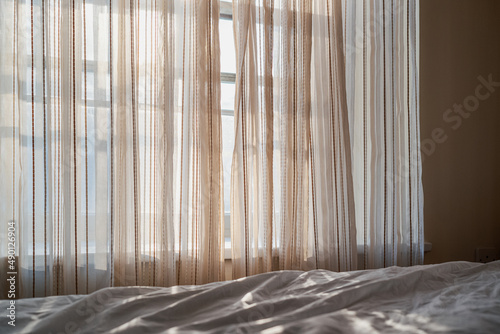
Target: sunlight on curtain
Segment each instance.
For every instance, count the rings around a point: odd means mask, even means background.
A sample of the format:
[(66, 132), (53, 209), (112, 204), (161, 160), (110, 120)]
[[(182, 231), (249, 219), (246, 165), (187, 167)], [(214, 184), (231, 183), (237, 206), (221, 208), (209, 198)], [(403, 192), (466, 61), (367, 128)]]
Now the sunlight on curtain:
[(337, 271), (423, 263), (423, 200), (419, 138), (418, 89), (418, 0), (396, 1), (389, 0), (331, 1), (294, 0), (290, 1), (236, 0), (233, 9), (237, 55), (235, 122), (236, 137), (232, 171), (232, 197), (231, 214), (233, 249), (233, 278), (278, 269), (304, 269), (323, 268)]
[(261, 1), (237, 0), (233, 4), (237, 59), (235, 113), (236, 139), (232, 170), (232, 230), (233, 278), (278, 269), (306, 269), (322, 268), (340, 271), (355, 269), (356, 253), (349, 138), (345, 84), (342, 31), (342, 9), (340, 1)]
[[(182, 1), (130, 0), (17, 1), (1, 0), (0, 41), (0, 111), (0, 175), (1, 260), (7, 256), (7, 221), (14, 221), (17, 229), (17, 267), (21, 297), (92, 292), (103, 287), (117, 285), (151, 285), (198, 284), (224, 279), (223, 224), (219, 48), (218, 33), (219, 5), (217, 0)], [(2, 293), (6, 281), (2, 277)]]
[(423, 234), (423, 195), (421, 179), (420, 135), (418, 93), (419, 80), (418, 41), (418, 16), (419, 0), (398, 1), (392, 0), (371, 1), (345, 1), (344, 12), (346, 16), (346, 73), (350, 128), (352, 140), (354, 195), (356, 211), (357, 242), (360, 255), (358, 262), (360, 269), (384, 267), (394, 265), (408, 265), (423, 264), (424, 241)]

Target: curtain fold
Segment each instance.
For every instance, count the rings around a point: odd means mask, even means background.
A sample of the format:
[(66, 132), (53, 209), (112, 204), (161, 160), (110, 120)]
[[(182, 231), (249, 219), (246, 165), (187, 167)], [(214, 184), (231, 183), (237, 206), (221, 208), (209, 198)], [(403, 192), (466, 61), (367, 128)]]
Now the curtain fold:
[(239, 0), (232, 2), (237, 58), (235, 116), (236, 142), (233, 155), (231, 207), (233, 278), (278, 269), (302, 269), (323, 268), (337, 271), (423, 263), (423, 200), (419, 138), (418, 89), (418, 0), (397, 1), (383, 0), (341, 1), (292, 0), (288, 1)]
[[(10, 254), (7, 246), (8, 222), (16, 228), (15, 267), (18, 277), (18, 297), (36, 297), (58, 294), (88, 293), (105, 286), (199, 284), (224, 279), (224, 271), (219, 48), (218, 34), (219, 0), (180, 1), (132, 0), (13, 1), (1, 0), (0, 66), (1, 84), (0, 151), (0, 202), (2, 275), (9, 271), (4, 260)], [(8, 290), (2, 277), (2, 295)]]
[(232, 169), (231, 210), (233, 278), (273, 270), (323, 268), (333, 270), (348, 270), (356, 268), (356, 250), (349, 132), (344, 72), (342, 14), (341, 1), (264, 1), (238, 0), (233, 2), (233, 14), (237, 60), (235, 114), (235, 131), (236, 135)]
[(356, 204), (357, 241), (360, 257), (358, 261), (360, 269), (385, 267), (393, 265), (410, 265), (423, 264), (423, 195), (421, 177), (420, 135), (418, 93), (419, 81), (418, 38), (418, 0), (397, 1), (393, 0), (344, 1), (346, 48), (346, 81), (353, 160), (354, 199)]

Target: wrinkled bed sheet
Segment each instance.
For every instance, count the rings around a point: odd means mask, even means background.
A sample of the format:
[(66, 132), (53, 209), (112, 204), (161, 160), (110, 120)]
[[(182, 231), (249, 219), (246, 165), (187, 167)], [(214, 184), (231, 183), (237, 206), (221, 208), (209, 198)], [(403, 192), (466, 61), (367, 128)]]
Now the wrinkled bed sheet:
[[(20, 332), (25, 333), (117, 333), (202, 332), (277, 333), (281, 332), (316, 333), (334, 332), (355, 333), (430, 333), (434, 332), (473, 333), (500, 333), (500, 260), (487, 264), (459, 262), (403, 268), (399, 267), (338, 273), (323, 270), (305, 271), (287, 271), (267, 273), (232, 281), (213, 283), (200, 286), (179, 286), (168, 288), (138, 287), (121, 287), (102, 289), (90, 295), (77, 295), (18, 300), (16, 304), (17, 317), (15, 330), (7, 324), (7, 318), (3, 316), (0, 325), (0, 333)], [(2, 300), (0, 304), (2, 311), (8, 306), (8, 301)]]

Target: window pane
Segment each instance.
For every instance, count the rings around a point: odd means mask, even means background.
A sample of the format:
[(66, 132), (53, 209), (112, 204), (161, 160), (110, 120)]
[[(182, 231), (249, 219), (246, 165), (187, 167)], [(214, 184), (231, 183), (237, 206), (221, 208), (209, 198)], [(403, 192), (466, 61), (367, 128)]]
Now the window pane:
[(233, 30), (233, 21), (221, 19), (219, 22), (220, 48), (221, 52), (221, 72), (230, 73), (236, 73), (236, 61), (234, 41)]
[(222, 83), (221, 86), (221, 106), (222, 110), (232, 110), (234, 109), (235, 89), (235, 84), (233, 83)]

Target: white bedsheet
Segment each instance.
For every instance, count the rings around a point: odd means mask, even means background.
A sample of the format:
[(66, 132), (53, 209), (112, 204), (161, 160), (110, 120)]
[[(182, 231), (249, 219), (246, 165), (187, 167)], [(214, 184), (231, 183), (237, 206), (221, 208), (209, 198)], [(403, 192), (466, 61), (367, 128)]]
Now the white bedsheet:
[[(466, 333), (500, 333), (500, 260), (487, 264), (460, 262), (406, 268), (394, 267), (383, 269), (337, 273), (321, 270), (307, 272), (289, 271), (268, 273), (233, 281), (215, 283), (199, 286), (182, 286), (167, 288), (137, 287), (109, 288), (98, 291), (90, 295), (64, 296), (17, 300), (16, 305), (16, 328), (7, 325), (8, 318), (1, 316), (0, 333), (20, 332), (27, 333), (97, 333), (102, 332), (121, 333), (194, 332), (229, 332), (252, 333), (261, 331), (266, 333), (287, 332), (310, 333), (340, 332), (351, 333), (418, 333), (441, 332)], [(1, 300), (0, 305), (4, 313), (9, 301)]]

